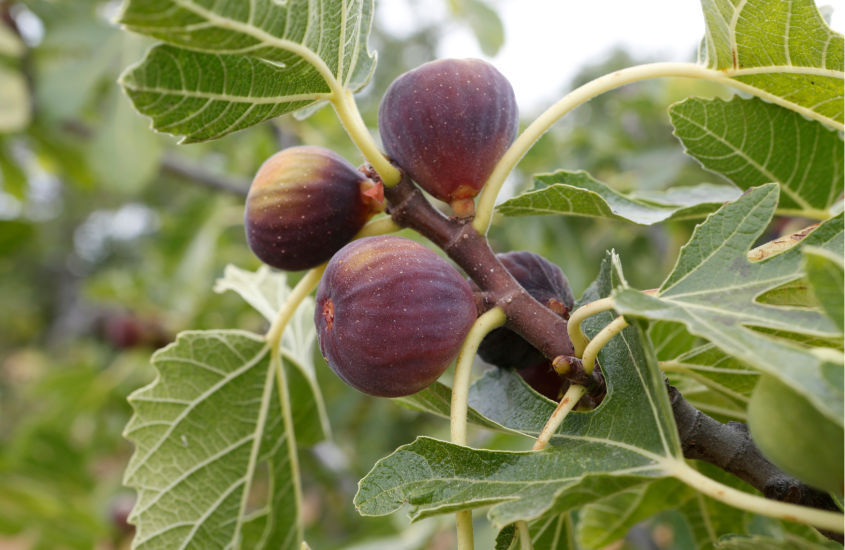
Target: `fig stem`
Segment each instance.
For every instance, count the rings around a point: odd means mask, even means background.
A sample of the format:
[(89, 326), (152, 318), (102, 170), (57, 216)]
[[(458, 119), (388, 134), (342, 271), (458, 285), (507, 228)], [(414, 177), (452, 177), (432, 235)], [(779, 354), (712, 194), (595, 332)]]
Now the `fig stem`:
[(552, 414), (539, 435), (532, 449), (535, 451), (543, 450), (548, 444), (551, 438), (568, 414), (577, 404), (586, 391), (586, 387), (576, 384), (572, 384), (555, 410)]
[(688, 465), (685, 461), (678, 459), (672, 472), (672, 476), (707, 496), (736, 508), (778, 519), (800, 523), (839, 533), (845, 532), (845, 522), (842, 514), (768, 499), (738, 490), (720, 483), (702, 474)]
[(599, 351), (618, 333), (628, 326), (627, 322), (621, 315), (602, 329), (590, 342), (584, 351), (582, 361), (585, 372), (590, 373), (593, 371)]
[(331, 102), (343, 126), (352, 140), (362, 153), (365, 158), (373, 167), (379, 175), (383, 184), (387, 187), (394, 187), (401, 179), (401, 174), (378, 148), (363, 120), (358, 109), (354, 96), (350, 90), (346, 89), (339, 93), (332, 93)]
[(355, 240), (366, 237), (383, 235), (400, 231), (402, 227), (395, 223), (390, 216), (387, 216), (382, 218), (372, 221), (365, 225), (352, 239)]
[[(470, 376), (473, 362), (477, 349), (484, 337), (492, 330), (504, 325), (507, 318), (503, 310), (499, 307), (495, 307), (484, 314), (476, 320), (465, 339), (457, 358), (452, 393), (450, 422), (451, 442), (465, 446), (467, 438), (467, 407)], [(474, 550), (474, 540), (471, 510), (464, 510), (456, 513), (456, 518), (458, 550)]]
[(516, 522), (515, 527), (516, 527), (520, 542), (520, 550), (533, 550), (533, 544), (531, 540), (529, 528), (526, 521), (522, 520)]
[[(623, 85), (648, 79), (666, 77), (680, 77), (714, 81), (750, 93), (768, 101), (788, 108), (810, 118), (832, 126), (841, 131), (845, 126), (841, 123), (739, 81), (730, 77), (749, 74), (749, 70), (737, 69), (714, 70), (695, 63), (681, 63), (668, 62), (647, 64), (631, 67), (602, 76), (572, 91), (552, 106), (526, 128), (501, 158), (487, 180), (478, 201), (476, 216), (473, 223), (479, 233), (487, 234), (498, 194), (505, 180), (528, 150), (561, 118), (575, 108), (595, 97)], [(830, 71), (830, 76), (841, 78), (841, 71)]]
[(293, 289), (285, 302), (280, 309), (278, 315), (271, 325), (265, 337), (268, 342), (272, 346), (276, 346), (281, 339), (285, 327), (292, 317), (299, 304), (316, 288), (325, 269), (327, 262), (319, 266), (308, 271), (305, 275)]
[(574, 350), (574, 355), (579, 358), (582, 358), (585, 350), (590, 341), (588, 337), (583, 332), (581, 328), (581, 324), (586, 318), (601, 312), (609, 310), (613, 308), (613, 302), (611, 298), (604, 298), (584, 305), (577, 309), (569, 318), (567, 328)]

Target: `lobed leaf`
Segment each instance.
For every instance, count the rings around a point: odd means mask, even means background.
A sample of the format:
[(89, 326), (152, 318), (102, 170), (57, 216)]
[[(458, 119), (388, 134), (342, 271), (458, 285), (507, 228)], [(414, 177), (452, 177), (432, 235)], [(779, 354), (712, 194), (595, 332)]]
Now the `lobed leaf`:
[(369, 81), (375, 66), (375, 54), (369, 54), (367, 41), (372, 21), (373, 0), (329, 0), (316, 4), (306, 0), (241, 2), (232, 0), (212, 3), (195, 0), (130, 0), (124, 7), (119, 21), (129, 30), (162, 40), (165, 44), (153, 47), (142, 61), (128, 68), (119, 81), (138, 111), (152, 119), (155, 130), (183, 136), (186, 143), (215, 139), (274, 117), (316, 105), (347, 89), (358, 90)]
[[(771, 184), (751, 190), (736, 202), (726, 205), (697, 227), (690, 241), (682, 250), (674, 270), (662, 285), (657, 295), (650, 296), (621, 287), (614, 295), (615, 308), (624, 314), (636, 317), (684, 323), (692, 334), (706, 338), (724, 352), (759, 370), (773, 375), (792, 386), (838, 424), (842, 425), (843, 391), (836, 381), (826, 378), (826, 361), (812, 351), (786, 340), (773, 338), (750, 328), (750, 326), (822, 337), (839, 336), (835, 325), (820, 312), (809, 309), (776, 307), (755, 302), (755, 297), (766, 291), (803, 276), (800, 247), (795, 247), (757, 262), (748, 261), (746, 255), (754, 241), (764, 230), (772, 216), (778, 200), (778, 185)], [(841, 255), (843, 251), (843, 219), (841, 214), (820, 224), (801, 243), (817, 246)]]
[(672, 195), (666, 194), (652, 198), (641, 198), (634, 195), (626, 195), (595, 179), (586, 172), (561, 170), (548, 174), (534, 175), (535, 190), (506, 201), (497, 207), (499, 212), (507, 216), (566, 215), (627, 221), (643, 225), (650, 225), (662, 222), (701, 218), (718, 209), (725, 201), (737, 198), (742, 193), (733, 186), (704, 184), (698, 186), (673, 189)]
[[(577, 550), (574, 534), (574, 528), (570, 513), (566, 513), (533, 522), (528, 524), (533, 550)], [(498, 534), (496, 540), (496, 550), (519, 550), (520, 542), (514, 525), (510, 525), (501, 530)]]
[[(313, 357), (314, 346), (316, 339), (316, 328), (314, 324), (314, 300), (308, 296), (299, 306), (284, 331), (281, 344), (281, 352), (286, 361), (293, 366), (288, 375), (289, 393), (297, 442), (300, 446), (307, 447), (332, 437), (324, 400), (317, 380)], [(264, 264), (254, 273), (229, 264), (224, 270), (224, 277), (215, 281), (214, 292), (221, 293), (230, 290), (237, 293), (271, 323), (276, 318), (280, 309), (291, 293), (286, 274), (273, 271)]]
[(675, 134), (685, 146), (686, 152), (698, 160), (707, 169), (725, 177), (744, 190), (771, 182), (780, 182), (781, 196), (778, 210), (787, 213), (822, 219), (829, 217), (829, 211), (845, 187), (845, 149), (843, 140), (836, 132), (783, 107), (762, 101), (758, 98), (745, 99), (735, 96), (731, 100), (690, 98), (670, 107), (669, 111)]
[(708, 68), (721, 71), (733, 81), (736, 87), (841, 129), (843, 125), (843, 69), (845, 63), (845, 42), (842, 34), (833, 31), (821, 15), (813, 0), (702, 0), (705, 22), (705, 36), (699, 52), (699, 62)]
[[(163, 548), (270, 548), (297, 549), (302, 539), (297, 495), (298, 475), (294, 437), (283, 415), (278, 377), (282, 368), (292, 370), (291, 366), (272, 362), (270, 349), (264, 339), (241, 330), (181, 332), (176, 342), (153, 355), (153, 363), (159, 374), (152, 384), (133, 393), (128, 399), (136, 411), (124, 433), (137, 447), (126, 470), (124, 484), (137, 489), (138, 499), (129, 519), (137, 527), (133, 547), (146, 549)], [(268, 494), (264, 502), (252, 502), (249, 494), (259, 486)], [(261, 479), (257, 472), (266, 471), (266, 479)]]

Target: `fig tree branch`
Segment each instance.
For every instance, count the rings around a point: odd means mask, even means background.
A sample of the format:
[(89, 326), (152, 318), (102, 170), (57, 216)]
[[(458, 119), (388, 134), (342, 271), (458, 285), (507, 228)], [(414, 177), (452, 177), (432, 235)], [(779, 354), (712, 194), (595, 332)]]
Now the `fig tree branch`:
[(161, 161), (162, 171), (181, 177), (213, 189), (239, 196), (246, 197), (250, 187), (250, 181), (245, 178), (238, 178), (216, 174), (207, 170), (198, 164), (178, 155), (166, 152)]
[[(766, 459), (755, 445), (745, 424), (731, 421), (726, 425), (715, 420), (688, 403), (674, 386), (668, 386), (669, 397), (678, 429), (684, 456), (690, 459), (700, 460), (716, 466), (741, 479), (762, 492), (765, 498), (835, 512), (841, 511), (828, 493), (810, 487), (782, 471)], [(819, 529), (822, 535), (843, 544), (843, 534)]]

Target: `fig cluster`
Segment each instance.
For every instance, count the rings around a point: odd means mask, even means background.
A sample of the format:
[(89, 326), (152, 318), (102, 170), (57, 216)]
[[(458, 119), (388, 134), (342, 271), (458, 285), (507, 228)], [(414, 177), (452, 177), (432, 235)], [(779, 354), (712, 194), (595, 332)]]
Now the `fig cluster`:
[(294, 271), (313, 268), (327, 261), (359, 231), (376, 211), (383, 210), (383, 190), (367, 178), (350, 163), (332, 151), (321, 147), (302, 146), (286, 149), (272, 156), (261, 166), (252, 183), (246, 203), (245, 222), (247, 241), (254, 254), (266, 264), (283, 270)]
[[(501, 263), (516, 280), (535, 300), (567, 319), (574, 304), (574, 299), (567, 280), (561, 269), (541, 256), (527, 251), (515, 251), (496, 255)], [(543, 354), (522, 337), (509, 329), (502, 327), (490, 332), (482, 341), (478, 349), (478, 355), (486, 362), (501, 368), (520, 370), (543, 363), (546, 359)], [(480, 290), (474, 283), (470, 283), (474, 291)]]
[(317, 291), (315, 317), (320, 349), (331, 369), (349, 385), (369, 395), (384, 397), (400, 397), (418, 392), (436, 380), (455, 358), (477, 315), (471, 288), (457, 271), (435, 253), (419, 243), (395, 236), (378, 236), (353, 241), (338, 252), (328, 264)]
[(518, 109), (512, 87), (506, 78), (490, 64), (478, 59), (446, 59), (427, 63), (402, 75), (392, 83), (383, 97), (379, 110), (379, 130), (387, 155), (400, 166), (426, 191), (435, 197), (449, 203), (457, 216), (465, 217), (474, 214), (473, 199), (479, 192), (496, 165), (515, 138), (518, 128)]

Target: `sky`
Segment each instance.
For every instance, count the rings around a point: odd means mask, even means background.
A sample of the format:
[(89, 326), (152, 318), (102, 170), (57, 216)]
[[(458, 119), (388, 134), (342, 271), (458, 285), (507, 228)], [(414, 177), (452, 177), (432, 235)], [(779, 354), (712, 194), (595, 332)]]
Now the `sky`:
[[(622, 45), (636, 56), (648, 58), (652, 61), (691, 61), (704, 31), (704, 22), (699, 0), (487, 0), (498, 12), (505, 25), (505, 45), (494, 59), (483, 56), (470, 29), (454, 24), (445, 35), (438, 53), (441, 58), (478, 57), (492, 62), (512, 83), (521, 112), (529, 113), (541, 109), (559, 98), (565, 86), (580, 68), (587, 64), (602, 60), (615, 46)], [(377, 5), (376, 16), (381, 24), (399, 36), (409, 32), (421, 21), (438, 21), (444, 19), (448, 8), (445, 0), (381, 0)], [(845, 31), (845, 0), (827, 0), (819, 4), (833, 7), (832, 27), (839, 32)], [(412, 2), (418, 5), (416, 10), (411, 8)]]

